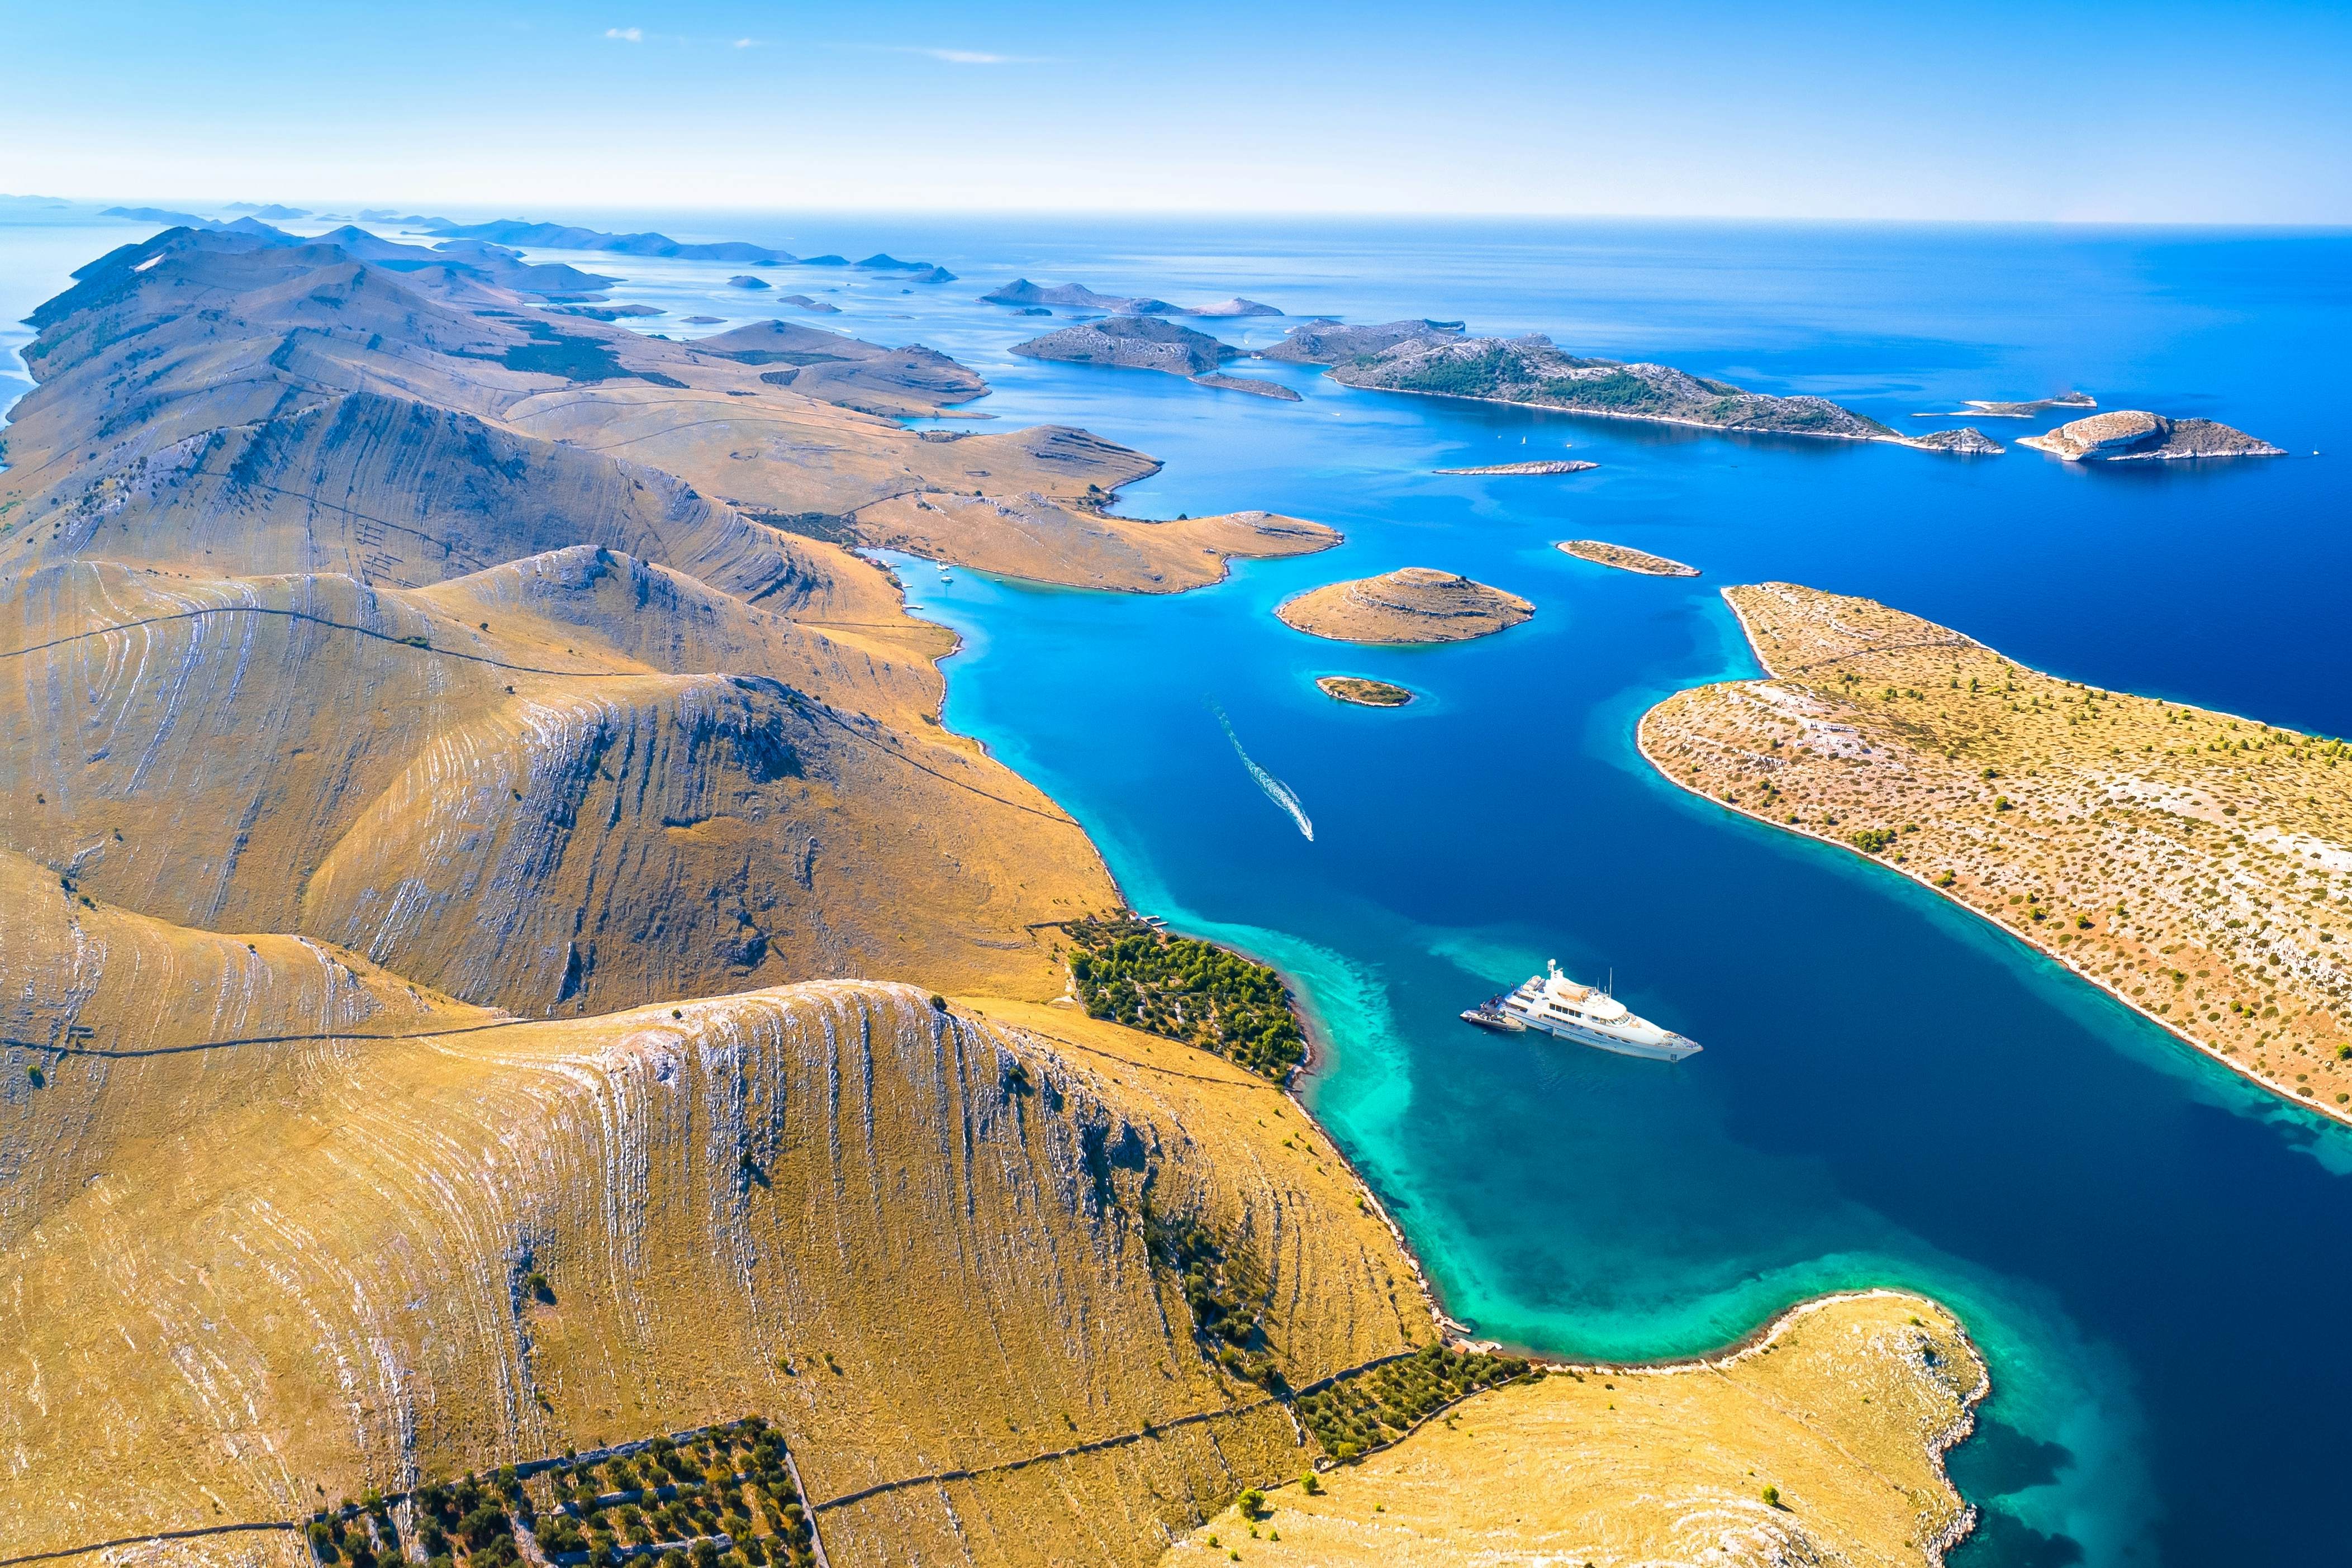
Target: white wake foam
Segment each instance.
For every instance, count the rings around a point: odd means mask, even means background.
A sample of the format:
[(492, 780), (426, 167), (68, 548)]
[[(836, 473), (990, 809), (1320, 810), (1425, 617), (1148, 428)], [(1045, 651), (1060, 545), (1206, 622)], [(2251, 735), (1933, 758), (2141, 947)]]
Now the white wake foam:
[(1305, 837), (1311, 842), (1314, 838), (1313, 826), (1294, 790), (1270, 773), (1248, 755), (1223, 709), (1213, 701), (1210, 706), (1243, 763), (1265, 795), (1291, 816)]

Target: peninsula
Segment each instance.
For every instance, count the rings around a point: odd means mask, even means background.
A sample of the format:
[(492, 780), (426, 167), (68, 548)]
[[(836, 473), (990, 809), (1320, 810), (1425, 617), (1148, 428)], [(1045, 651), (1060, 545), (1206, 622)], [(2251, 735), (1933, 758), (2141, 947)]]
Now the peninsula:
[(1607, 567), (1649, 575), (1695, 577), (1701, 574), (1699, 569), (1673, 560), (1629, 547), (1596, 540), (1572, 540), (1559, 542), (1556, 547), (1570, 555)]
[(1354, 705), (1380, 708), (1394, 708), (1407, 705), (1414, 700), (1414, 692), (1402, 686), (1362, 677), (1330, 675), (1317, 678), (1316, 684), (1326, 695), (1337, 700)]
[(2030, 669), (1965, 636), (1874, 603), (1780, 583), (1724, 590), (1769, 677), (1686, 689), (1649, 710), (1638, 727), (1643, 752), (1672, 781), (1740, 813), (1861, 852), (1969, 907), (2258, 1084), (2341, 1119), (2352, 1110), (2352, 746), (2246, 718), (2084, 686)]
[(1367, 644), (1430, 644), (1469, 640), (1508, 629), (1530, 618), (1535, 609), (1528, 600), (1455, 574), (1423, 567), (1407, 567), (1377, 576), (1331, 584), (1285, 601), (1275, 613), (1293, 628), (1325, 638)]
[(1245, 1563), (1278, 1568), (1486, 1568), (1498, 1563), (1845, 1564), (1871, 1568), (1933, 1563), (1971, 1528), (1975, 1516), (1945, 1473), (1942, 1455), (1971, 1428), (1988, 1384), (1984, 1359), (1955, 1320), (1932, 1302), (1890, 1291), (1828, 1299), (1790, 1311), (1753, 1344), (1730, 1356), (1648, 1367), (1568, 1366), (1471, 1396), (1357, 1463), (1266, 1491), (1212, 1518), (1161, 1556), (1159, 1568), (1216, 1568), (1238, 1546)]
[(1460, 338), (1465, 323), (1410, 319), (1376, 325), (1350, 325), (1318, 319), (1291, 329), (1282, 340), (1262, 351), (1260, 357), (1279, 361), (1331, 366), (1364, 356), (1375, 356), (1402, 343), (1434, 338)]
[(2042, 435), (2022, 438), (2020, 444), (2070, 461), (2117, 462), (2280, 456), (2284, 449), (2226, 425), (2202, 418), (2175, 419), (2141, 410), (2118, 410), (2064, 424)]
[(1045, 495), (990, 496), (928, 489), (880, 500), (856, 510), (845, 521), (847, 535), (863, 543), (1025, 580), (1067, 586), (1153, 594), (1180, 592), (1223, 581), (1231, 557), (1279, 558), (1317, 552), (1340, 543), (1341, 534), (1323, 524), (1255, 510), (1207, 517), (1158, 521), (1110, 515), (1096, 500), (1075, 500)]

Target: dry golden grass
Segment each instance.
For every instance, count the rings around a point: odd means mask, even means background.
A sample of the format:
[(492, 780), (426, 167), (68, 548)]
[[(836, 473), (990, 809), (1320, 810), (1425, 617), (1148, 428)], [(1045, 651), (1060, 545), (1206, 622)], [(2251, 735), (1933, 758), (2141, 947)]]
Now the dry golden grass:
[[(1143, 1211), (1195, 1215), (1265, 1280), (1268, 1344), (1294, 1382), (1411, 1345), (1432, 1331), (1408, 1268), (1341, 1164), (1275, 1089), (1213, 1058), (1053, 1009), (992, 1003), (986, 1016), (940, 1011), (908, 987), (824, 982), (588, 1019), (527, 1022), (455, 1006), (313, 943), (194, 933), (71, 897), (10, 860), (11, 1037), (78, 1042), (68, 1052), (10, 1050), (0, 1103), (14, 1162), (0, 1190), (9, 1292), (0, 1302), (0, 1421), (13, 1436), (0, 1501), (20, 1550), (305, 1510), (320, 1498), (759, 1410), (789, 1433), (814, 1501), (914, 1480), (819, 1516), (840, 1563), (951, 1553), (982, 1562), (1048, 1562), (1075, 1531), (1098, 1561), (1139, 1562), (1241, 1486), (1292, 1468), (1298, 1441), (1282, 1409), (1202, 1354), (1176, 1283), (1143, 1244)], [(1102, 1451), (970, 1479), (953, 1505), (929, 1475), (993, 1468), (1106, 1438)], [(156, 989), (215, 998), (212, 1018), (154, 1025)], [(555, 1299), (536, 1302), (521, 1283), (535, 1269)], [(1140, 1431), (1206, 1415), (1154, 1439)]]
[(340, 943), (452, 994), (522, 1012), (597, 1012), (667, 996), (720, 993), (809, 976), (921, 973), (929, 983), (1050, 997), (1062, 983), (1033, 926), (1115, 906), (1117, 896), (1083, 832), (1044, 795), (934, 721), (940, 680), (928, 660), (883, 658), (656, 567), (580, 547), (412, 594), (323, 575), (200, 581), (111, 565), (59, 565), (0, 584), (0, 740), (16, 764), (14, 787), (0, 795), (0, 845), (66, 868), (102, 899), (206, 929), (298, 931)]
[(1674, 781), (1754, 816), (1851, 847), (1858, 835), (1899, 872), (1938, 888), (2266, 1088), (2341, 1118), (2352, 1103), (2352, 980), (2343, 957), (2352, 941), (2352, 750), (2337, 742), (2206, 710), (2082, 686), (2024, 668), (1963, 636), (1870, 601), (1776, 584), (1725, 590), (1771, 679), (1705, 687), (1667, 699), (1641, 721), (1643, 751)]
[(1410, 567), (1372, 577), (1330, 584), (1286, 600), (1275, 612), (1287, 626), (1317, 637), (1366, 644), (1424, 644), (1467, 640), (1507, 629), (1531, 617), (1534, 606), (1524, 598), (1459, 575), (1430, 568)]
[(1212, 1563), (1420, 1568), (1526, 1563), (1631, 1566), (1832, 1564), (1858, 1568), (1930, 1563), (1970, 1516), (1941, 1471), (1940, 1453), (1968, 1424), (1984, 1388), (1983, 1363), (1957, 1324), (1933, 1303), (1903, 1295), (1876, 1294), (1831, 1300), (1799, 1310), (1752, 1352), (1714, 1364), (1644, 1370), (1588, 1368), (1475, 1395), (1386, 1450), (1319, 1477), (1319, 1496), (1294, 1482), (1269, 1494), (1270, 1511), (1255, 1522), (1228, 1509), (1165, 1554), (1162, 1568), (1208, 1568)]

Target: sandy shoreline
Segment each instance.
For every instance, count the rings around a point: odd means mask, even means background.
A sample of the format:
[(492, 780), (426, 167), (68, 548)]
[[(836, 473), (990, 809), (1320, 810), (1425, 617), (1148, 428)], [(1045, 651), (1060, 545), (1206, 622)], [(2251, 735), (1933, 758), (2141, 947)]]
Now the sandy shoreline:
[[(2352, 1108), (2336, 1107), (2294, 1093), (2293, 1087), (2261, 1073), (2197, 1039), (2054, 949), (2010, 926), (1935, 884), (1924, 871), (1915, 872), (1866, 853), (1850, 843), (1808, 826), (1772, 820), (1735, 803), (1725, 802), (1678, 779), (1650, 750), (1643, 730), (1651, 710), (1646, 710), (1635, 726), (1635, 747), (1660, 779), (1688, 795), (1777, 831), (1822, 843), (1914, 883), (1942, 900), (1975, 917), (2010, 939), (2051, 960), (2218, 1065), (2265, 1090), (2285, 1103), (2343, 1125), (2352, 1126)], [(1748, 622), (1727, 592), (1723, 600), (1738, 621), (1765, 679), (1781, 679), (1765, 665)], [(2259, 722), (2226, 713), (2250, 724)]]

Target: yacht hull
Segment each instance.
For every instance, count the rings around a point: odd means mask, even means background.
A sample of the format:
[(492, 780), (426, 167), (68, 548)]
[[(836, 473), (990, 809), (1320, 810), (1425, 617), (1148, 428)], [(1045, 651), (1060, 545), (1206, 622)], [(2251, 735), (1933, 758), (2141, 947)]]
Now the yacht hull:
[(1513, 1005), (1505, 1010), (1529, 1028), (1616, 1054), (1645, 1059), (1676, 1062), (1698, 1053), (1703, 1047), (1676, 1035), (1658, 1043), (1630, 1041), (1580, 1027), (1564, 1021), (1526, 1012)]

